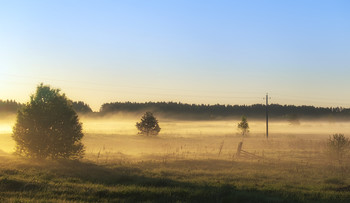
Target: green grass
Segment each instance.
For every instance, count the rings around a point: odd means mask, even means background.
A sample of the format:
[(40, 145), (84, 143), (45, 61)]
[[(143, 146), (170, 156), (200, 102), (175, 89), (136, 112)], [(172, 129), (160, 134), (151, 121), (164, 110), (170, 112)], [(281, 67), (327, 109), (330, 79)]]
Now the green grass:
[(88, 161), (45, 161), (41, 162), (8, 156), (1, 156), (0, 161), (0, 202), (7, 202), (350, 202), (350, 168), (330, 165), (326, 163), (307, 163), (288, 161), (235, 161), (211, 159), (181, 160), (175, 160), (159, 161), (155, 160), (126, 162), (121, 163), (117, 160), (104, 164), (98, 164)]
[[(336, 161), (329, 160), (325, 151), (325, 142), (329, 135), (285, 134), (271, 134), (269, 141), (257, 134), (253, 134), (244, 139), (243, 150), (265, 157), (265, 160), (248, 160), (233, 158), (239, 142), (243, 139), (239, 136), (222, 134), (205, 135), (169, 134), (151, 138), (142, 136), (117, 134), (98, 134), (88, 133), (84, 139), (87, 151), (85, 159), (78, 161), (41, 161), (30, 160), (13, 156), (0, 152), (0, 202), (350, 202), (350, 156), (341, 165)], [(0, 137), (5, 151), (12, 149), (10, 133)]]

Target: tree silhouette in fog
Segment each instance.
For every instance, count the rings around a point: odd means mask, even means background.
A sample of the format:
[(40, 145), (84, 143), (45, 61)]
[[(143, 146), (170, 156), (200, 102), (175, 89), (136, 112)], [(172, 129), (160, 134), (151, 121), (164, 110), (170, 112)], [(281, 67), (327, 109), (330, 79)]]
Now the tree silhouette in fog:
[(84, 147), (80, 140), (83, 139), (82, 126), (75, 111), (73, 110), (71, 101), (66, 98), (65, 94), (60, 94), (60, 89), (54, 89), (49, 86), (41, 84), (37, 86), (36, 93), (30, 97), (30, 101), (26, 104), (18, 111), (16, 123), (13, 129), (13, 138), (16, 143), (16, 153), (24, 156), (43, 159), (47, 158), (58, 159), (56, 158), (77, 159), (82, 158), (84, 154)]
[(333, 135), (329, 137), (327, 144), (328, 150), (329, 155), (339, 161), (340, 165), (341, 164), (344, 158), (348, 153), (350, 150), (350, 139), (344, 136), (344, 134), (333, 134)]
[(150, 136), (148, 135), (158, 135), (161, 129), (159, 126), (158, 121), (153, 115), (151, 112), (147, 112), (142, 116), (141, 121), (141, 122), (136, 123), (136, 126), (139, 131), (139, 134)]
[(241, 122), (237, 123), (239, 124), (237, 125), (239, 130), (240, 130), (243, 137), (247, 135), (249, 132), (249, 125), (247, 121), (247, 118), (244, 116), (241, 117)]

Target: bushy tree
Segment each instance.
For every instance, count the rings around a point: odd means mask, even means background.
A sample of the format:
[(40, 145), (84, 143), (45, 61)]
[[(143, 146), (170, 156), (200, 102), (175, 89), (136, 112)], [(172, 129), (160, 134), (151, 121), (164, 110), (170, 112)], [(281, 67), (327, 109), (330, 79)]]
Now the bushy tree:
[(75, 159), (82, 158), (84, 154), (84, 147), (81, 141), (83, 137), (82, 126), (75, 111), (73, 110), (71, 101), (66, 98), (65, 94), (61, 94), (59, 89), (54, 89), (46, 85), (40, 84), (37, 88), (35, 94), (31, 95), (29, 103), (27, 103), (18, 111), (16, 123), (13, 129), (13, 134), (12, 136), (16, 144), (16, 153), (29, 157), (44, 159), (46, 158), (59, 159), (57, 158)]
[(249, 125), (247, 121), (247, 118), (244, 116), (241, 117), (241, 122), (238, 123), (238, 129), (240, 130), (243, 137), (249, 133)]
[(158, 135), (161, 129), (159, 126), (158, 121), (153, 115), (151, 112), (147, 112), (142, 116), (141, 121), (141, 122), (136, 123), (136, 126), (139, 131), (139, 134), (150, 136), (148, 135)]
[(344, 136), (344, 134), (332, 134), (334, 135), (330, 136), (327, 143), (328, 151), (331, 157), (334, 158), (340, 162), (341, 164), (344, 157), (350, 150), (350, 139)]

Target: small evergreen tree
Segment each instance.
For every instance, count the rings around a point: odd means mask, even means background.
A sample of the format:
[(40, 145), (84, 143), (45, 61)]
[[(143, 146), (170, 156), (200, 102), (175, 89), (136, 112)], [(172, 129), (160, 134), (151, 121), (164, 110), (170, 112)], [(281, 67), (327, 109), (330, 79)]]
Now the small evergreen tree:
[(329, 154), (332, 158), (334, 158), (339, 161), (340, 165), (341, 164), (344, 157), (350, 150), (350, 139), (344, 136), (344, 134), (333, 134), (333, 135), (329, 137), (327, 145)]
[(240, 130), (243, 137), (247, 135), (249, 132), (249, 125), (247, 121), (247, 118), (244, 116), (241, 117), (241, 122), (238, 123), (238, 129)]
[(75, 111), (72, 109), (72, 103), (68, 100), (64, 94), (60, 94), (60, 90), (51, 88), (52, 87), (41, 84), (37, 88), (36, 93), (30, 97), (30, 101), (26, 104), (18, 111), (16, 123), (13, 129), (13, 134), (12, 136), (16, 144), (16, 153), (24, 156), (43, 159), (48, 158), (56, 159), (59, 158), (75, 159), (82, 158), (84, 151), (84, 147), (80, 140), (83, 139), (82, 126)]
[(141, 122), (136, 123), (136, 126), (139, 131), (138, 135), (139, 134), (146, 135), (148, 136), (151, 135), (158, 135), (161, 129), (158, 124), (158, 120), (155, 118), (151, 112), (147, 112), (142, 116), (141, 121)]

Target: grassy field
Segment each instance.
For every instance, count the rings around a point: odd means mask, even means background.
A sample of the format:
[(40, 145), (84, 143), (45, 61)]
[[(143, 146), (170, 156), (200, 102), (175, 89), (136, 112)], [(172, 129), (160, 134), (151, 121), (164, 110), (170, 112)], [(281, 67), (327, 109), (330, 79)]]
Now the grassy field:
[(330, 133), (323, 129), (337, 128), (347, 135), (348, 129), (347, 124), (302, 123), (299, 127), (281, 123), (271, 125), (275, 132), (271, 134), (269, 140), (265, 139), (263, 133), (263, 123), (251, 123), (252, 128), (261, 130), (252, 130), (251, 135), (243, 140), (243, 150), (253, 153), (263, 158), (256, 159), (239, 158), (235, 155), (238, 143), (243, 139), (235, 131), (234, 122), (195, 122), (163, 123), (163, 134), (157, 137), (143, 137), (135, 135), (133, 123), (111, 123), (104, 127), (104, 121), (92, 123), (87, 122), (84, 142), (86, 146), (86, 157), (80, 161), (43, 161), (29, 160), (11, 155), (12, 142), (9, 133), (4, 130), (0, 136), (1, 146), (4, 152), (0, 154), (0, 202), (7, 202), (350, 202), (350, 163), (348, 159), (340, 165), (337, 161), (328, 158), (325, 149), (325, 143)]

